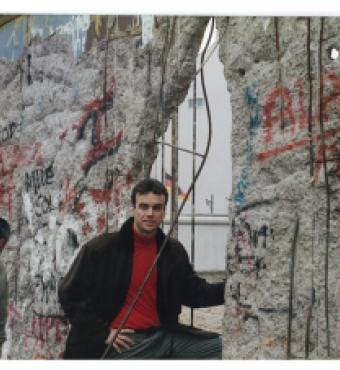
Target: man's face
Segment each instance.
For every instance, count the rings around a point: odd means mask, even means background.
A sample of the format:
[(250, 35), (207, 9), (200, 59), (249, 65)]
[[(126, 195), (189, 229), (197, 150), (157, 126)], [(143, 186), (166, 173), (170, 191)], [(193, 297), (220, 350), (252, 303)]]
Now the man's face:
[(156, 194), (151, 192), (144, 194), (136, 193), (136, 204), (133, 210), (134, 220), (134, 225), (137, 230), (141, 235), (149, 237), (153, 237), (156, 233), (157, 229), (163, 220), (165, 216), (165, 196)]

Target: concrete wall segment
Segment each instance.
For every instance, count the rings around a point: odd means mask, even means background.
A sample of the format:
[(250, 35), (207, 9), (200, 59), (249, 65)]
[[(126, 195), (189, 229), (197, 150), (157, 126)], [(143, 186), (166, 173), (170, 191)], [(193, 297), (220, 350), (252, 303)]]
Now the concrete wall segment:
[[(157, 152), (156, 140), (166, 128), (169, 115), (184, 96), (195, 71), (195, 59), (208, 18), (166, 17), (157, 19), (152, 40), (141, 48), (141, 33), (135, 32), (138, 22), (125, 30), (113, 29), (107, 21), (87, 23), (74, 17), (69, 20), (72, 24), (50, 17), (42, 19), (30, 19), (31, 28), (35, 24), (36, 29), (45, 24), (50, 33), (35, 32), (36, 36), (15, 33), (25, 44), (15, 60), (2, 60), (0, 64), (2, 92), (0, 96), (1, 113), (0, 126), (0, 214), (11, 222), (13, 233), (4, 256), (10, 283), (8, 338), (3, 352), (6, 358), (24, 359), (43, 358), (58, 358), (62, 356), (68, 325), (57, 302), (56, 289), (58, 281), (65, 273), (82, 245), (93, 236), (106, 230), (115, 230), (128, 215), (130, 189), (134, 182), (148, 174)], [(74, 36), (81, 34), (71, 31), (80, 28), (85, 33), (91, 23), (91, 49), (75, 56), (75, 50), (84, 50), (86, 42), (79, 43)], [(111, 32), (107, 43), (103, 42), (103, 28)]]
[[(85, 29), (89, 42), (76, 43), (84, 53), (75, 55), (75, 43), (61, 31), (48, 37), (38, 36), (31, 39), (14, 59), (0, 60), (0, 83), (3, 91), (0, 95), (0, 215), (11, 220), (14, 232), (4, 256), (10, 279), (9, 324), (5, 355), (9, 358), (56, 358), (61, 356), (68, 327), (56, 302), (56, 286), (84, 242), (101, 231), (116, 229), (129, 212), (129, 193), (134, 181), (148, 174), (157, 152), (156, 140), (165, 130), (168, 117), (184, 98), (195, 71), (195, 62), (208, 17), (154, 17), (153, 37), (143, 44), (139, 20), (134, 19), (123, 33), (112, 18), (107, 22), (91, 19)], [(339, 210), (339, 131), (338, 118), (339, 62), (330, 58), (331, 48), (338, 49), (339, 18), (324, 18), (322, 38), (320, 42), (321, 18), (216, 17), (220, 39), (219, 51), (231, 97), (233, 122), (232, 145), (233, 167), (233, 193), (230, 208), (232, 230), (227, 252), (226, 269), (227, 283), (223, 336), (224, 358), (276, 358), (335, 358), (339, 352), (338, 282)], [(329, 161), (325, 178), (322, 142)], [(323, 108), (323, 133), (320, 127), (320, 101)], [(104, 42), (105, 29), (110, 31), (109, 43)], [(320, 44), (322, 49), (321, 67), (319, 61)]]
[[(339, 113), (336, 101), (339, 69), (338, 62), (330, 59), (329, 50), (339, 23), (338, 18), (312, 18), (309, 23), (308, 18), (259, 18), (222, 18), (218, 23), (219, 32), (224, 35), (220, 47), (220, 56), (225, 66), (225, 74), (231, 94), (233, 117), (232, 153), (233, 157), (233, 201), (231, 205), (233, 230), (227, 254), (227, 279), (224, 333), (224, 358), (332, 358), (336, 357), (335, 344), (336, 302), (334, 292), (337, 285), (335, 259), (338, 242), (335, 220), (339, 217), (337, 210), (339, 180), (336, 171), (338, 125), (335, 118)], [(327, 183), (324, 174), (322, 145), (324, 141), (327, 158), (334, 157), (327, 166)], [(266, 235), (266, 247), (261, 250), (257, 245), (259, 232)], [(323, 133), (320, 124), (320, 100), (323, 107)], [(320, 45), (322, 54), (321, 67), (319, 61)], [(322, 35), (320, 22), (325, 22)], [(261, 229), (261, 225), (266, 225), (266, 233)]]

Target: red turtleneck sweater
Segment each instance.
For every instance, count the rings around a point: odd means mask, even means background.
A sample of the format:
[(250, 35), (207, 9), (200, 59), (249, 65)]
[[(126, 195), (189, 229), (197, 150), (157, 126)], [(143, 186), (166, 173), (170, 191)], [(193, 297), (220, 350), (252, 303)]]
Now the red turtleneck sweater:
[[(118, 328), (131, 304), (145, 277), (147, 272), (152, 264), (157, 253), (157, 246), (155, 238), (146, 238), (139, 234), (133, 226), (134, 246), (132, 272), (130, 284), (124, 305), (116, 318), (111, 323), (111, 328)], [(143, 329), (151, 327), (156, 327), (160, 326), (160, 323), (157, 310), (157, 267), (155, 267), (142, 293), (123, 328), (136, 329)]]

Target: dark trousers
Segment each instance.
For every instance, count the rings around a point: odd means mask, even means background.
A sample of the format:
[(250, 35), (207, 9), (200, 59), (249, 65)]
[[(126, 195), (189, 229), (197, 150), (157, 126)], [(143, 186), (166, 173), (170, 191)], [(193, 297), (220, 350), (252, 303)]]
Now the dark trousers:
[(198, 332), (169, 332), (163, 329), (158, 329), (150, 333), (139, 332), (128, 335), (134, 340), (135, 344), (132, 348), (121, 353), (116, 352), (112, 347), (106, 358), (109, 359), (193, 359), (222, 359), (222, 353), (221, 339), (219, 335), (214, 333)]

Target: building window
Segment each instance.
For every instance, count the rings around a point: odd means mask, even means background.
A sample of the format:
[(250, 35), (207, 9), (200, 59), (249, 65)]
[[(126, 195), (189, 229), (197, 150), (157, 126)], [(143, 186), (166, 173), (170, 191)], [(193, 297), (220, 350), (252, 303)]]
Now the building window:
[[(196, 108), (202, 108), (203, 106), (203, 98), (196, 98)], [(189, 100), (188, 98), (188, 102), (189, 108), (193, 108), (194, 106), (194, 99), (190, 98)]]

